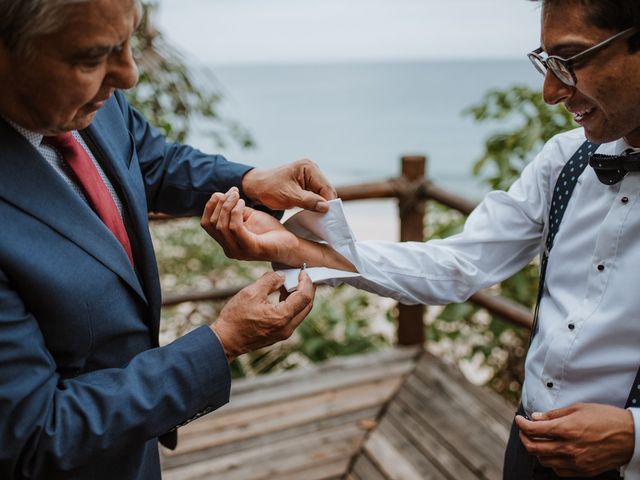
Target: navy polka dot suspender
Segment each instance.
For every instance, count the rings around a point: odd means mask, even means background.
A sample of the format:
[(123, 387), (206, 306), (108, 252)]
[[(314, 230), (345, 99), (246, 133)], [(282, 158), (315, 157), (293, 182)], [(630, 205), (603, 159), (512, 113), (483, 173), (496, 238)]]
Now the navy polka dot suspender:
[[(531, 339), (536, 334), (538, 325), (539, 305), (544, 291), (546, 270), (549, 256), (552, 247), (564, 214), (578, 179), (588, 164), (591, 156), (600, 145), (585, 141), (562, 169), (554, 188), (548, 222), (548, 231), (544, 251), (541, 257), (540, 266), (540, 276), (537, 300), (534, 315)], [(640, 369), (639, 369), (624, 408), (639, 406), (640, 402)]]
[(585, 169), (591, 156), (599, 146), (586, 141), (580, 147), (565, 165), (562, 170), (557, 180), (554, 188), (552, 200), (549, 213), (548, 226), (548, 231), (544, 250), (541, 257), (540, 264), (540, 275), (537, 299), (534, 315), (534, 319), (532, 329), (532, 339), (537, 332), (539, 308), (544, 289), (546, 272), (549, 255), (552, 248), (563, 217), (570, 199), (579, 177)]

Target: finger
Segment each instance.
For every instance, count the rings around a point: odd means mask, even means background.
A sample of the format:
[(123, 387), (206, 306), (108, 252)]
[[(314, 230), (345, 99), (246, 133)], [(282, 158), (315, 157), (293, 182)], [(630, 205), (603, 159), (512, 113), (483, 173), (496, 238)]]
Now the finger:
[(565, 450), (566, 444), (563, 442), (553, 440), (537, 438), (531, 438), (520, 432), (519, 435), (523, 445), (530, 454), (540, 456), (554, 456), (563, 455)]
[(532, 415), (532, 419), (536, 421), (543, 420), (549, 420), (563, 417), (567, 416), (572, 413), (574, 413), (576, 409), (576, 405), (571, 405), (571, 406), (545, 412), (534, 412)]
[(235, 205), (232, 209), (230, 213), (230, 221), (229, 226), (230, 230), (235, 232), (239, 231), (243, 228), (245, 203), (243, 199), (239, 199)]
[(281, 288), (284, 284), (285, 277), (283, 272), (267, 272), (249, 287), (246, 287), (252, 289), (256, 295), (266, 299), (267, 296)]
[(210, 222), (213, 228), (217, 230), (217, 225), (220, 215), (221, 210), (226, 198), (225, 194), (218, 193), (220, 194), (216, 194), (217, 198), (217, 203), (213, 212), (210, 218)]
[(308, 189), (320, 195), (327, 200), (331, 200), (337, 198), (337, 192), (324, 175), (316, 164), (310, 161), (305, 167), (305, 175), (306, 183), (309, 187)]
[(310, 302), (305, 308), (291, 319), (288, 324), (288, 327), (291, 335), (304, 319), (308, 316), (311, 311), (313, 307), (313, 302)]
[(224, 202), (222, 202), (220, 210), (219, 210), (216, 224), (216, 228), (226, 241), (229, 241), (228, 234), (229, 226), (231, 219), (231, 212), (239, 200), (239, 194), (231, 190), (226, 194)]
[(306, 190), (301, 190), (298, 195), (298, 199), (294, 199), (294, 205), (302, 208), (308, 210), (314, 211), (320, 213), (325, 213), (329, 210), (329, 206), (327, 200), (320, 195)]
[(237, 193), (233, 188), (228, 191), (222, 204), (218, 219), (217, 225), (216, 225), (219, 230), (227, 230), (229, 225), (230, 217), (230, 213), (233, 208), (236, 204), (239, 199), (238, 191)]
[(203, 212), (202, 217), (201, 225), (205, 228), (211, 227), (211, 219), (216, 208), (220, 202), (221, 198), (224, 199), (224, 195), (216, 191), (210, 198), (206, 204)]
[(299, 282), (296, 291), (290, 294), (286, 300), (276, 305), (276, 309), (287, 318), (293, 319), (299, 315), (312, 302), (315, 295), (315, 288), (310, 278), (306, 272), (301, 271), (299, 275)]
[(563, 437), (558, 430), (559, 422), (562, 420), (553, 419), (555, 420), (546, 420), (530, 421), (519, 415), (517, 415), (515, 420), (518, 427), (526, 436), (533, 438), (547, 438), (562, 439)]

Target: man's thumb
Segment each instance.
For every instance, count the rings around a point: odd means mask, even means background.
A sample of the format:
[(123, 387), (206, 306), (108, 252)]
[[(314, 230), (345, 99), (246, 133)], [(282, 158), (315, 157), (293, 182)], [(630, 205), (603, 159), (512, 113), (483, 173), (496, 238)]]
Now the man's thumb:
[(325, 213), (329, 210), (329, 206), (327, 201), (321, 196), (315, 193), (307, 191), (303, 191), (299, 202), (298, 206), (306, 210), (314, 211), (320, 213)]
[(266, 297), (268, 295), (280, 289), (284, 284), (285, 277), (284, 273), (280, 272), (267, 272), (261, 277), (253, 284), (258, 294)]

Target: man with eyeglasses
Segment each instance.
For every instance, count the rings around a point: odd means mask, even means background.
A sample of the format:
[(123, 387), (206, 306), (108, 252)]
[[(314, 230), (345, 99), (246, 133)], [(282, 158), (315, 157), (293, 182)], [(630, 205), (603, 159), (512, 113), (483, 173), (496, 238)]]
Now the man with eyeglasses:
[[(507, 192), (491, 192), (467, 220), (463, 233), (446, 239), (420, 243), (365, 242), (325, 239), (340, 255), (327, 254), (326, 247), (299, 239), (265, 214), (235, 210), (232, 215), (218, 215), (215, 206), (226, 197), (214, 198), (204, 211), (203, 226), (232, 250), (290, 265), (320, 265), (347, 270), (357, 270), (361, 276), (344, 282), (409, 303), (441, 304), (464, 301), (476, 291), (504, 280), (541, 253), (542, 278), (534, 332), (526, 361), (522, 405), (514, 422), (505, 458), (504, 478), (510, 480), (569, 478), (619, 479), (622, 470), (626, 479), (640, 479), (640, 294), (637, 290), (640, 276), (640, 131), (640, 0), (533, 0), (542, 3), (541, 47), (528, 54), (535, 67), (545, 76), (543, 94), (547, 104), (563, 104), (582, 128), (554, 137)], [(277, 243), (296, 246), (278, 257)], [(254, 253), (253, 245), (260, 245), (262, 250)]]

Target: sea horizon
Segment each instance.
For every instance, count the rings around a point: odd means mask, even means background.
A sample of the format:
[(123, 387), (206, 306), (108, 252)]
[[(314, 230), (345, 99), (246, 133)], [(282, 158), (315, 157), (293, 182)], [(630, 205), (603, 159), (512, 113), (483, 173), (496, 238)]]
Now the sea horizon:
[[(513, 127), (513, 121), (479, 124), (463, 111), (480, 102), (488, 90), (505, 88), (516, 84), (537, 88), (542, 86), (542, 77), (536, 73), (526, 58), (517, 59), (458, 59), (333, 62), (276, 64), (215, 65), (207, 68), (224, 97), (221, 112), (247, 129), (256, 141), (256, 149), (244, 150), (232, 144), (217, 152), (232, 160), (268, 169), (303, 157), (314, 160), (333, 184), (338, 186), (381, 180), (398, 176), (400, 172), (400, 156), (410, 154), (424, 155), (428, 158), (427, 175), (431, 180), (447, 189), (478, 202), (488, 189), (482, 181), (471, 174), (472, 166), (482, 155), (486, 138), (493, 133)], [(393, 201), (347, 203), (347, 214), (358, 238), (397, 239), (397, 212)], [(188, 140), (205, 151), (215, 150), (214, 143), (201, 132), (196, 132)]]

